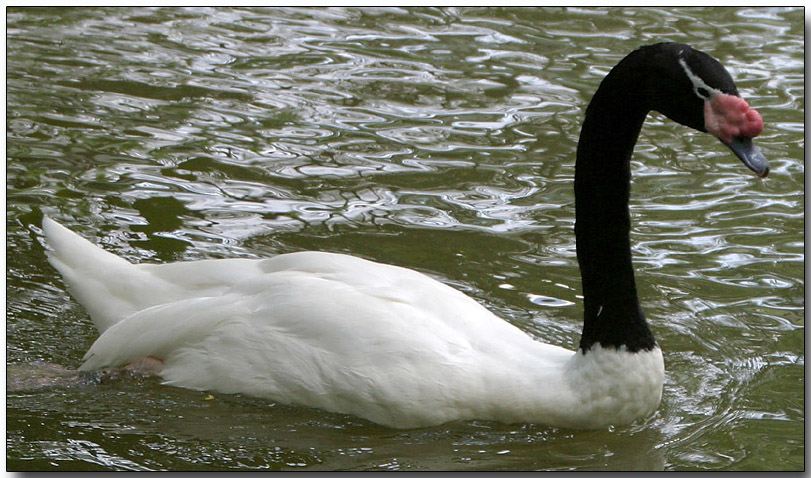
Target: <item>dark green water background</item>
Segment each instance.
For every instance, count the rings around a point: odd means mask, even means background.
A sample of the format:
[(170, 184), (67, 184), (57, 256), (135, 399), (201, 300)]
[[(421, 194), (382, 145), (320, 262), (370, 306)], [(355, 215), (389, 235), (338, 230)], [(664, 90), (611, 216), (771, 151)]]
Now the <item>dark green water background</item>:
[(208, 394), (166, 387), (150, 379), (9, 389), (6, 396), (7, 469), (16, 470), (172, 469), (179, 470), (254, 469), (364, 470), (377, 469), (608, 469), (727, 470), (804, 468), (804, 11), (796, 8), (573, 8), (322, 9), (178, 8), (7, 9), (7, 301), (6, 324), (7, 376), (18, 379), (41, 372), (40, 361), (76, 368), (97, 334), (83, 309), (68, 296), (56, 272), (46, 262), (38, 228), (45, 213), (113, 252), (140, 263), (225, 257), (260, 257), (306, 249), (345, 252), (421, 270), (464, 291), (537, 339), (572, 348), (578, 343), (582, 312), (573, 231), (573, 170), (576, 141), (585, 106), (608, 69), (636, 46), (661, 41), (688, 42), (721, 60), (736, 79), (742, 95), (761, 112), (767, 126), (758, 143), (773, 165), (769, 179), (759, 181), (714, 139), (650, 115), (635, 152), (632, 200), (634, 254), (642, 304), (664, 351), (667, 372), (662, 405), (655, 415), (626, 427), (578, 432), (536, 425), (463, 422), (416, 430), (392, 430), (351, 417), (243, 397)]

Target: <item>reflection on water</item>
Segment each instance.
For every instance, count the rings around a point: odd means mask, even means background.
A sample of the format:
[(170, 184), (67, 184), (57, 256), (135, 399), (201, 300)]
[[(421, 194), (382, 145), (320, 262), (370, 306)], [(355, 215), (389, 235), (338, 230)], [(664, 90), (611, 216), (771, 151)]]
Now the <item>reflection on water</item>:
[(773, 166), (769, 180), (757, 180), (715, 141), (651, 115), (635, 152), (632, 208), (634, 255), (643, 307), (665, 352), (667, 372), (663, 404), (654, 416), (624, 428), (585, 432), (530, 425), (455, 423), (423, 430), (393, 431), (353, 418), (248, 399), (171, 389), (149, 379), (52, 387), (17, 387), (7, 395), (9, 469), (794, 469), (803, 468), (804, 64), (802, 9), (781, 8), (600, 9), (602, 8), (329, 8), (222, 8), (10, 9), (7, 14), (7, 250), (7, 359), (15, 374), (39, 360), (75, 369), (96, 335), (83, 310), (65, 294), (64, 286), (46, 262), (37, 232), (45, 212), (116, 253), (137, 262), (261, 256), (306, 249), (346, 252), (421, 270), (469, 294), (536, 338), (572, 348), (579, 338), (581, 298), (573, 235), (573, 154), (584, 107), (603, 75), (627, 52), (643, 43), (680, 40), (712, 53), (729, 68), (743, 94), (768, 123), (758, 142)]

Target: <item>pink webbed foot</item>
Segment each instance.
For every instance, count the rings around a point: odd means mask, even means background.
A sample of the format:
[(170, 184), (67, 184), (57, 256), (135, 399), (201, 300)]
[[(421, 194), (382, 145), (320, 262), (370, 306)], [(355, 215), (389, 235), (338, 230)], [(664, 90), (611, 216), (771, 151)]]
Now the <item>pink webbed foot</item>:
[(148, 356), (133, 361), (124, 367), (125, 370), (137, 375), (146, 376), (154, 376), (159, 375), (162, 370), (164, 363), (161, 359), (152, 356)]

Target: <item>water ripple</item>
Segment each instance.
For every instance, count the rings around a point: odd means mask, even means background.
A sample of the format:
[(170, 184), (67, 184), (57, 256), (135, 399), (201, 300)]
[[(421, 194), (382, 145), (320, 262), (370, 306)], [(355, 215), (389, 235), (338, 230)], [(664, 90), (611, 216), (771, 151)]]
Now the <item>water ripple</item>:
[[(9, 362), (38, 358), (76, 366), (95, 334), (80, 309), (65, 296), (35, 234), (45, 212), (129, 259), (148, 262), (219, 257), (254, 257), (309, 248), (354, 253), (423, 270), (469, 294), (536, 338), (574, 348), (581, 329), (579, 279), (572, 228), (574, 155), (583, 109), (603, 75), (628, 51), (645, 42), (687, 41), (721, 59), (766, 124), (758, 143), (772, 163), (770, 179), (759, 181), (713, 139), (650, 115), (634, 155), (632, 205), (634, 257), (643, 306), (665, 354), (668, 371), (663, 405), (656, 415), (626, 429), (580, 433), (529, 426), (455, 424), (422, 433), (391, 434), (347, 417), (253, 402), (243, 397), (217, 399), (225, 433), (201, 418), (190, 432), (178, 418), (172, 431), (154, 430), (149, 423), (167, 423), (166, 413), (208, 415), (210, 404), (189, 393), (141, 383), (129, 389), (11, 397), (9, 454), (14, 464), (33, 459), (111, 468), (251, 468), (374, 469), (378, 467), (524, 469), (657, 467), (670, 469), (787, 468), (802, 463), (804, 334), (804, 27), (801, 8), (212, 8), (10, 9), (7, 13), (7, 232), (8, 263), (7, 335)], [(128, 426), (101, 430), (111, 415)], [(37, 440), (44, 422), (56, 433)], [(161, 401), (160, 413), (139, 403)], [(79, 411), (63, 400), (91, 403)]]

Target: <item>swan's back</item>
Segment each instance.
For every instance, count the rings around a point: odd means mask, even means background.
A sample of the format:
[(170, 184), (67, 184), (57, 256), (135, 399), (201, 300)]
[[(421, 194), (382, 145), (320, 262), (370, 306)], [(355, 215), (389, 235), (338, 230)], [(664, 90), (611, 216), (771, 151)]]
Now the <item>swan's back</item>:
[(420, 273), (351, 256), (320, 252), (298, 252), (261, 260), (236, 259), (135, 265), (105, 252), (46, 217), (42, 227), (53, 250), (48, 256), (103, 333), (85, 356), (84, 370), (121, 366), (148, 355), (161, 358), (165, 364), (161, 374), (166, 383), (193, 389), (245, 394), (352, 414), (393, 426), (419, 426), (472, 417), (506, 419), (536, 406), (513, 392), (514, 388), (539, 388), (528, 380), (547, 381), (550, 407), (563, 384), (549, 382), (574, 352), (537, 342), (458, 291)]

